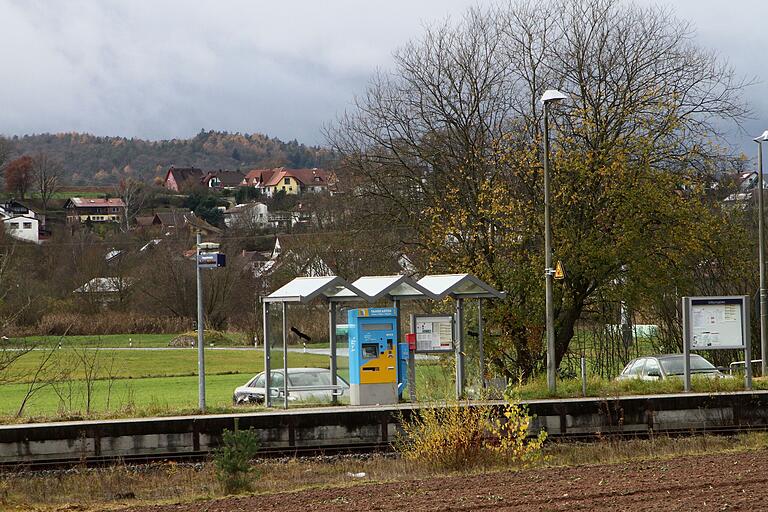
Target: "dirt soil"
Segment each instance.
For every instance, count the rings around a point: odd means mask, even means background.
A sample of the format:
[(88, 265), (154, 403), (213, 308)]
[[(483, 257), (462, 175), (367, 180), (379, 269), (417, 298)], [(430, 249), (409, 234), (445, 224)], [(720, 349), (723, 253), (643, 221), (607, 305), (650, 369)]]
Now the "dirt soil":
[(309, 510), (338, 511), (405, 510), (409, 512), (465, 510), (522, 511), (644, 511), (652, 510), (675, 511), (755, 510), (768, 503), (768, 450), (722, 454), (714, 456), (688, 456), (665, 460), (560, 468), (548, 468), (465, 476), (457, 476), (393, 483), (366, 483), (338, 488), (313, 489), (296, 492), (226, 498), (185, 504), (131, 508), (131, 512), (305, 511)]

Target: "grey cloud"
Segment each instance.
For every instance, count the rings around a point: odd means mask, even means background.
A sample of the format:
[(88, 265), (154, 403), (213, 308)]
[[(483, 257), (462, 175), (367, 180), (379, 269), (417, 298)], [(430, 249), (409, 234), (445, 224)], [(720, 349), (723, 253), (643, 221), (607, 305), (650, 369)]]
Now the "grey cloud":
[[(273, 2), (238, 0), (215, 2), (170, 0), (106, 1), (69, 0), (65, 2), (0, 0), (0, 68), (8, 79), (0, 81), (0, 133), (15, 134), (47, 131), (80, 131), (152, 138), (187, 137), (204, 127), (233, 131), (261, 132), (287, 139), (297, 138), (307, 143), (322, 143), (321, 127), (347, 107), (355, 94), (361, 92), (374, 69), (390, 67), (392, 50), (421, 34), (423, 24), (461, 15), (475, 0), (364, 1), (354, 0)], [(677, 14), (697, 25), (700, 44), (720, 51), (742, 74), (766, 74), (765, 37), (758, 19), (742, 5), (722, 14), (722, 3), (714, 0), (679, 0), (673, 3)], [(765, 85), (747, 92), (757, 115), (768, 123), (768, 100), (759, 92)], [(747, 131), (762, 131), (760, 120), (747, 123)], [(732, 142), (740, 147), (744, 135), (731, 135)]]

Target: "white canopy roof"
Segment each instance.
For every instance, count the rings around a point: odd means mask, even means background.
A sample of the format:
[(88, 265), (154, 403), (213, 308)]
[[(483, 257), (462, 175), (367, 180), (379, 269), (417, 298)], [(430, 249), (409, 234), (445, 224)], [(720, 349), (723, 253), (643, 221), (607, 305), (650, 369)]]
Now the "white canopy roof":
[(294, 302), (307, 303), (319, 297), (323, 297), (327, 299), (335, 296), (343, 291), (371, 302), (373, 299), (338, 276), (324, 276), (320, 277), (299, 277), (294, 279), (268, 296), (263, 298), (263, 302)]
[[(400, 299), (405, 299), (428, 298), (434, 300), (440, 300), (438, 297), (411, 278), (403, 275), (393, 275), (391, 276), (364, 276), (355, 281), (352, 286), (363, 292), (375, 301), (384, 298), (389, 298), (393, 300)], [(342, 290), (330, 300), (343, 301), (359, 300), (359, 296), (356, 296), (351, 290)]]
[(441, 275), (431, 275), (425, 276), (418, 281), (419, 286), (420, 285), (441, 299), (450, 296), (454, 298), (497, 298), (502, 299), (506, 297), (506, 293), (498, 291), (488, 284), (474, 276), (469, 274), (443, 274)]
[(426, 276), (417, 281), (404, 275), (384, 276), (364, 276), (350, 284), (338, 276), (306, 277), (296, 278), (263, 299), (264, 302), (294, 302), (307, 303), (320, 297), (330, 301), (348, 301), (363, 300), (372, 303), (384, 298), (395, 300), (422, 299), (441, 300), (448, 296), (455, 298), (504, 298), (506, 294), (495, 289), (471, 274), (444, 274)]

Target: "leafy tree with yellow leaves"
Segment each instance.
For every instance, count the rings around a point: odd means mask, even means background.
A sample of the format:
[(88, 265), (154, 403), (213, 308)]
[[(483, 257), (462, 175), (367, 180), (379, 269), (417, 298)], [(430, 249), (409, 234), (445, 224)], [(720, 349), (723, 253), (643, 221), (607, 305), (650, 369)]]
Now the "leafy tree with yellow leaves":
[[(559, 364), (573, 336), (576, 322), (593, 304), (620, 289), (651, 309), (658, 303), (656, 288), (668, 295), (665, 278), (692, 289), (702, 262), (718, 262), (718, 268), (743, 268), (730, 261), (746, 257), (739, 223), (711, 200), (710, 187), (719, 177), (709, 172), (730, 156), (717, 146), (713, 119), (740, 121), (748, 112), (739, 95), (747, 84), (715, 55), (695, 45), (690, 27), (662, 9), (608, 0), (553, 0), (549, 2), (519, 2), (487, 10), (471, 9), (459, 24), (446, 23), (428, 29), (422, 40), (407, 44), (395, 54), (396, 70), (374, 76), (366, 93), (356, 100), (356, 110), (342, 116), (329, 135), (352, 181), (362, 209), (388, 226), (402, 230), (403, 243), (421, 254), (427, 271), (471, 272), (508, 292), (508, 300), (494, 305), (489, 313), (492, 327), (501, 333), (491, 348), (494, 363), (511, 375), (528, 376), (543, 363), (544, 299), (543, 209), (540, 96), (546, 88), (558, 88), (570, 98), (553, 111), (553, 236), (555, 257), (567, 263), (568, 279), (555, 290), (557, 360)], [(717, 273), (710, 267), (703, 277), (711, 283)]]

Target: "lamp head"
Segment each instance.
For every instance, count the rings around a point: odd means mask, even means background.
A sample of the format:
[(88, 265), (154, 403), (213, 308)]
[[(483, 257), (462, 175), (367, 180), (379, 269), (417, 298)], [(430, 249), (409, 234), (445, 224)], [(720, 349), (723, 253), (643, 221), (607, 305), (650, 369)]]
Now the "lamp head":
[(754, 139), (753, 140), (758, 143), (761, 143), (765, 141), (768, 141), (768, 130), (766, 130), (759, 136)]
[(552, 102), (556, 102), (567, 99), (567, 96), (558, 90), (550, 89), (551, 90), (546, 90), (542, 96), (540, 101), (544, 104), (550, 103)]

